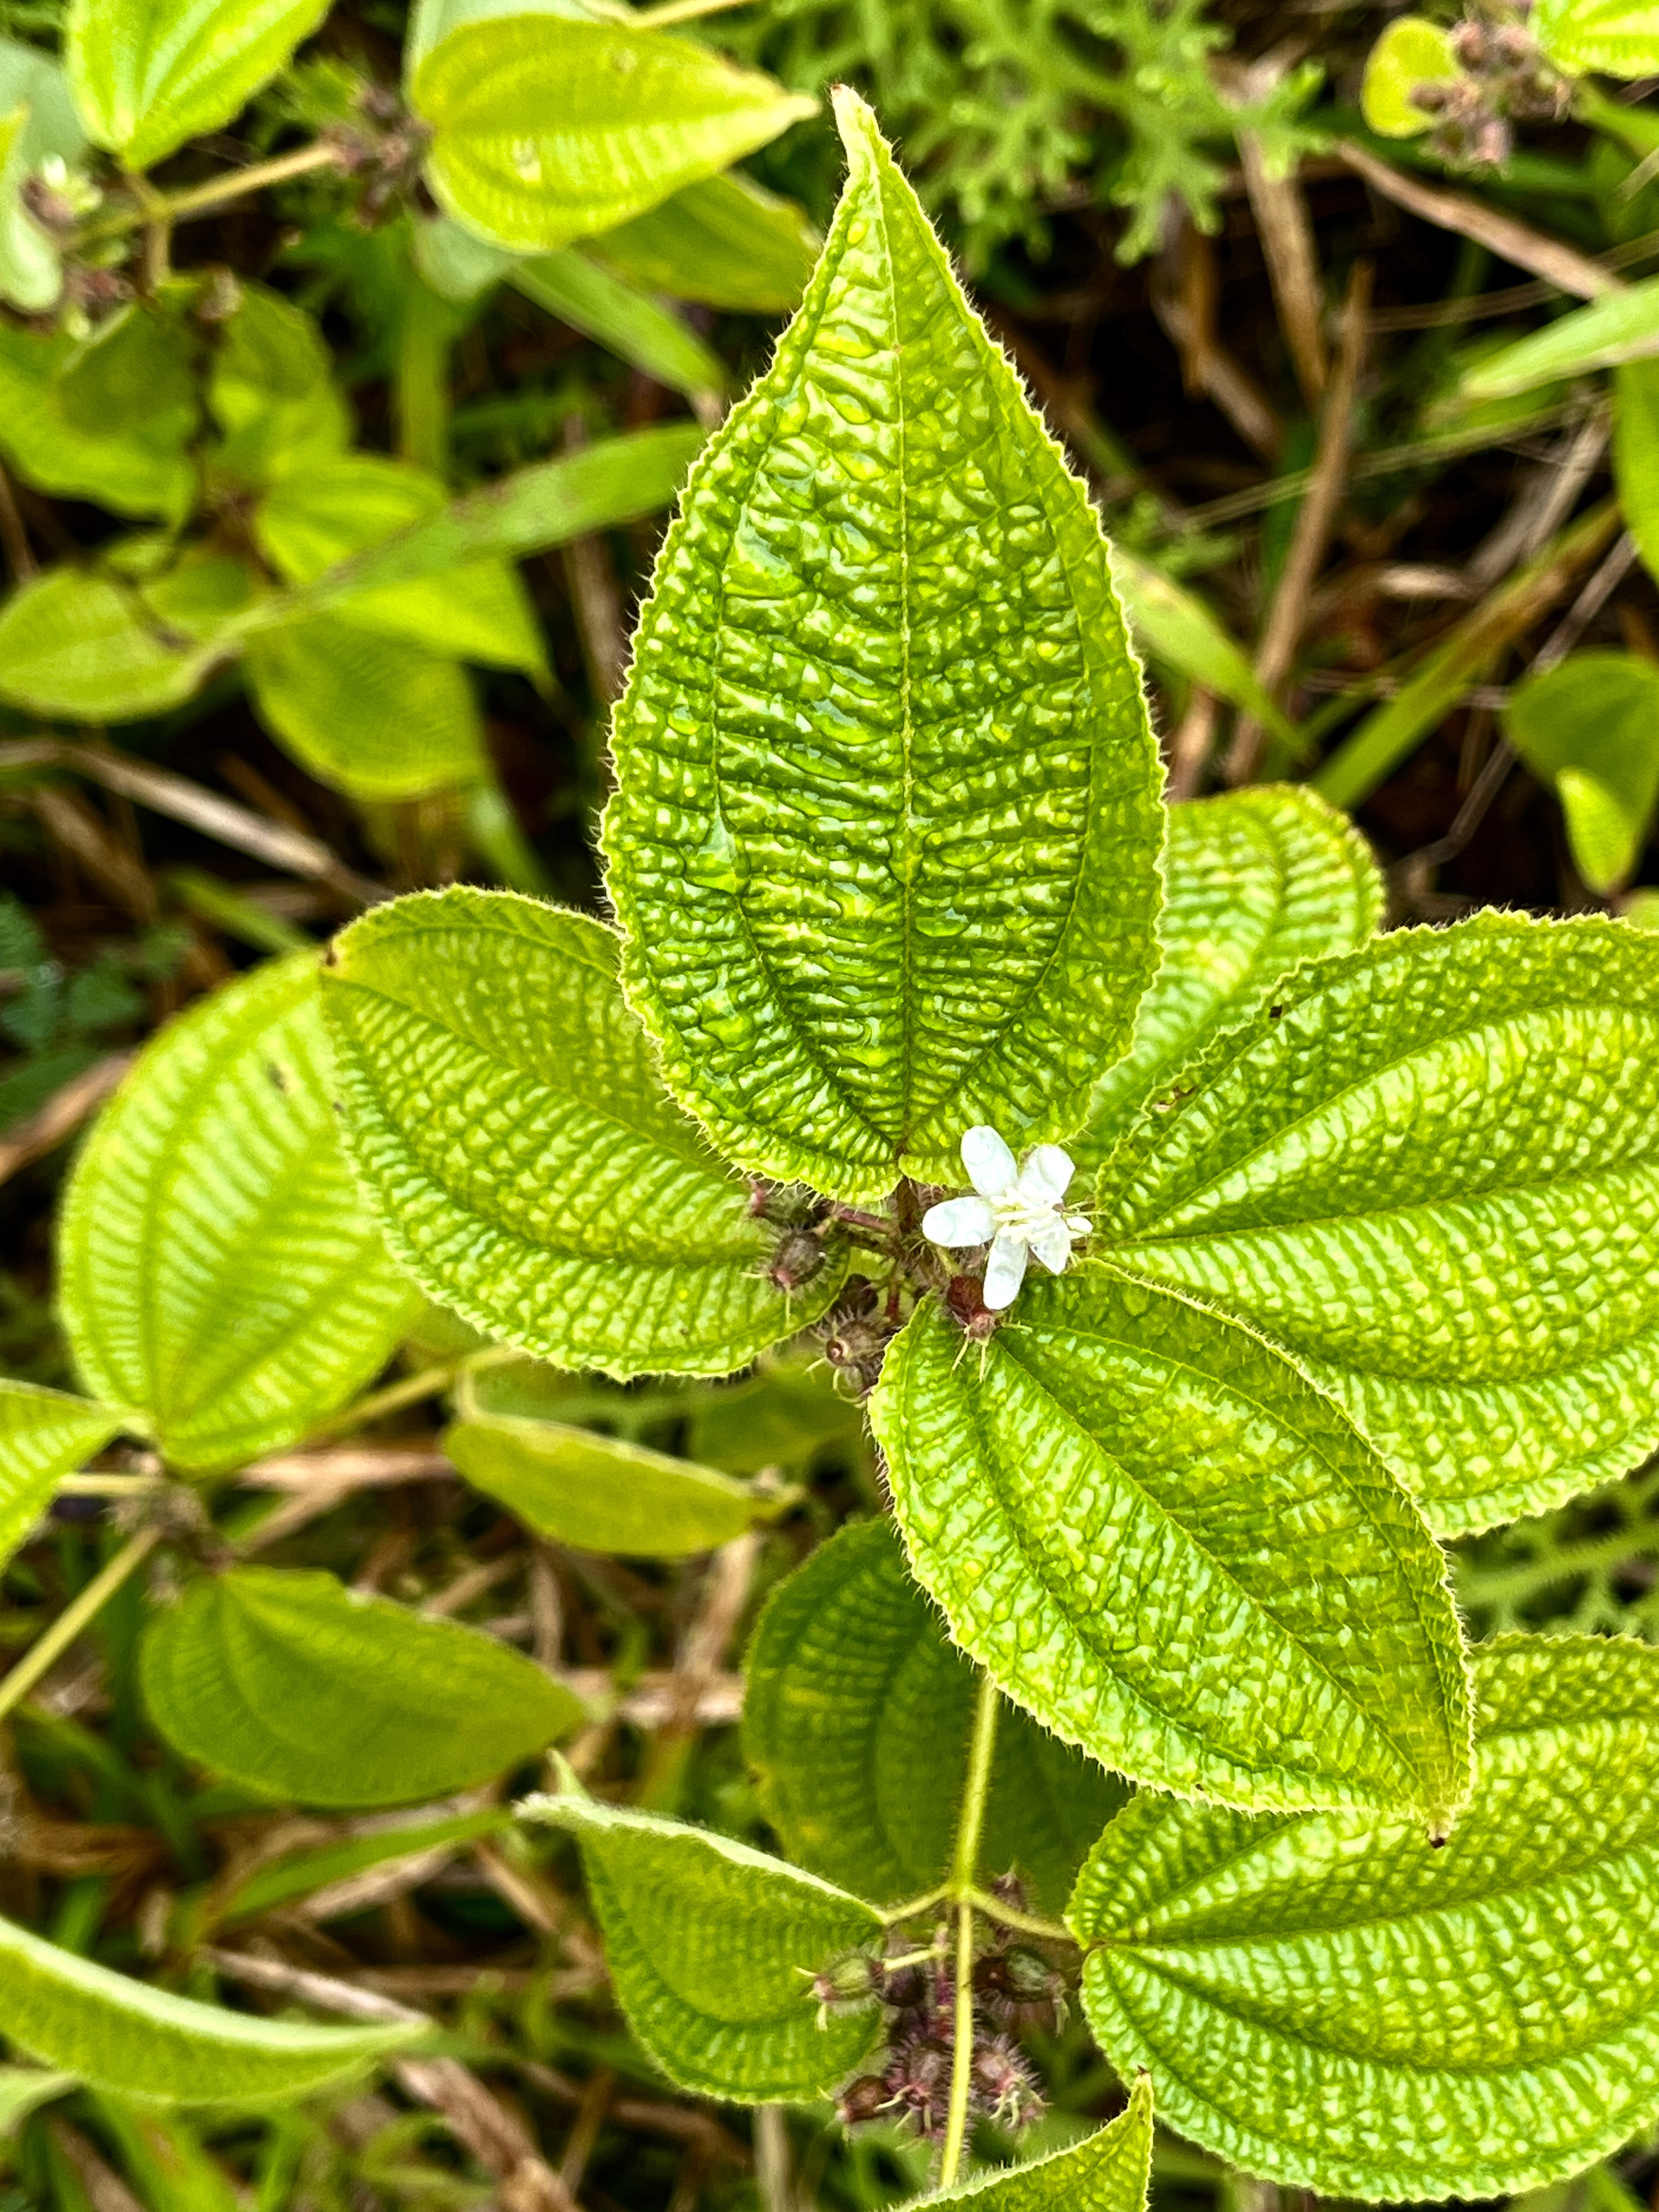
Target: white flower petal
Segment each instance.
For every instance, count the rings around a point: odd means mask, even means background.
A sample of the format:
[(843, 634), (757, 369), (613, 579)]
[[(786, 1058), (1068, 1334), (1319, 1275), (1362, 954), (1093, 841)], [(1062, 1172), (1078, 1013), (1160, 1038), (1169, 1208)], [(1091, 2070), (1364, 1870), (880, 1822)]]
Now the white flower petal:
[(1071, 1256), (1072, 1241), (1066, 1224), (1057, 1218), (1030, 1238), (1030, 1249), (1044, 1267), (1055, 1274), (1063, 1272)]
[(978, 1125), (967, 1130), (961, 1141), (961, 1154), (969, 1182), (983, 1199), (996, 1200), (1007, 1193), (1016, 1182), (1018, 1168), (1014, 1156), (1005, 1140), (990, 1126)]
[(1086, 1237), (1092, 1231), (1090, 1218), (1079, 1214), (1064, 1217), (1066, 1228), (1075, 1237)]
[(931, 1241), (944, 1247), (963, 1247), (990, 1242), (995, 1232), (995, 1218), (990, 1204), (983, 1198), (965, 1196), (937, 1203), (927, 1210), (921, 1222), (922, 1234)]
[(1057, 1203), (1064, 1195), (1074, 1175), (1074, 1164), (1069, 1155), (1058, 1145), (1046, 1144), (1035, 1147), (1020, 1171), (1018, 1184), (1021, 1195), (1038, 1203)]
[(1012, 1303), (1022, 1284), (1027, 1267), (1028, 1254), (1025, 1241), (1013, 1231), (1005, 1231), (996, 1236), (987, 1268), (981, 1294), (985, 1306), (993, 1310), (1002, 1310)]

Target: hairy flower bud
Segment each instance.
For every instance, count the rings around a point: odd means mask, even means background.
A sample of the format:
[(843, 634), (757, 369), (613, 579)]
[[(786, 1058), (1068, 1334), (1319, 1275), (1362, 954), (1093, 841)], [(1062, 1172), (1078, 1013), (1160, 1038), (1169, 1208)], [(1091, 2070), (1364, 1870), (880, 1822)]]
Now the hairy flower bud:
[(853, 1950), (836, 1954), (814, 1976), (811, 1985), (811, 1994), (823, 2008), (845, 2012), (873, 2002), (886, 1979), (882, 1960), (864, 1951)]
[(804, 1227), (787, 1230), (780, 1238), (767, 1271), (769, 1280), (785, 1293), (794, 1291), (812, 1279), (822, 1269), (825, 1258), (823, 1244), (817, 1235)]
[(991, 2035), (976, 2045), (971, 2062), (970, 2087), (975, 2101), (996, 2122), (1017, 2130), (1030, 2126), (1042, 2113), (1043, 2104), (1032, 2069), (1024, 2055), (1006, 2037)]
[(837, 2098), (836, 2109), (837, 2117), (844, 2126), (853, 2126), (870, 2122), (880, 2116), (890, 2102), (887, 2084), (880, 2075), (869, 2075), (857, 2078), (845, 2087)]

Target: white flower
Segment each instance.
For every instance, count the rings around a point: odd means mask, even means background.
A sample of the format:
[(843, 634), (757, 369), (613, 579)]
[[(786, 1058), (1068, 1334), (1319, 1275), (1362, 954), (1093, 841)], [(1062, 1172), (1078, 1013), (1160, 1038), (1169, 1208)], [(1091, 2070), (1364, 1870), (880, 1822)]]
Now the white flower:
[(981, 1125), (968, 1129), (960, 1144), (963, 1164), (977, 1196), (956, 1198), (933, 1206), (923, 1218), (921, 1230), (932, 1242), (951, 1248), (991, 1243), (982, 1292), (985, 1305), (994, 1311), (1007, 1308), (1016, 1297), (1032, 1254), (1052, 1273), (1061, 1273), (1070, 1260), (1074, 1240), (1089, 1233), (1090, 1223), (1085, 1216), (1064, 1214), (1060, 1206), (1074, 1171), (1073, 1160), (1061, 1147), (1050, 1144), (1036, 1146), (1020, 1166), (1006, 1143), (992, 1127)]

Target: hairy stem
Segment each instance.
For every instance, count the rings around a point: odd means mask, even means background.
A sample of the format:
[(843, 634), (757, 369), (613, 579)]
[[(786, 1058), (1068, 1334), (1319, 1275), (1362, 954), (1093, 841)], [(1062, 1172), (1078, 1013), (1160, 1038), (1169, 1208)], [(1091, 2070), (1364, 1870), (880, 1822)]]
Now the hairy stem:
[(1063, 1923), (1050, 1920), (1007, 1906), (990, 1893), (975, 1888), (969, 1890), (964, 1900), (992, 1919), (1017, 1932), (1045, 1940), (1063, 1942), (1076, 1948), (1078, 1940)]
[(966, 1788), (956, 1836), (951, 1887), (957, 1903), (954, 2038), (950, 2101), (939, 2177), (940, 2188), (950, 2188), (957, 2179), (965, 2141), (974, 2044), (973, 1984), (975, 1932), (974, 1881), (988, 1796), (1001, 1694), (988, 1674), (981, 1678), (975, 1708)]
[(228, 200), (343, 162), (342, 149), (331, 141), (320, 141), (259, 163), (249, 165), (179, 193), (163, 196), (147, 190), (137, 204), (116, 210), (83, 227), (73, 243), (78, 247), (148, 225), (168, 225), (216, 209)]
[(137, 1532), (82, 1589), (0, 1683), (0, 1718), (9, 1713), (29, 1692), (120, 1586), (136, 1571), (160, 1540), (161, 1530), (154, 1527)]
[(945, 1884), (884, 1912), (880, 1916), (885, 1924), (893, 1926), (917, 1917), (939, 1905), (953, 1894), (951, 1885)]

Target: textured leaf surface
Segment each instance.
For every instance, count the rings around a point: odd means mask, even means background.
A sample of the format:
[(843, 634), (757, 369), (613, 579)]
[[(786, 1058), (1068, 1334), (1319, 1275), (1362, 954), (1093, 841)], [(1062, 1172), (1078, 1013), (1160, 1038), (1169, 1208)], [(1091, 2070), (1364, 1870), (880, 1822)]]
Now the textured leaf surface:
[(1131, 1111), (1159, 1086), (1169, 1083), (1223, 1030), (1245, 1019), (1264, 1004), (1279, 977), (1300, 962), (1353, 949), (1376, 933), (1382, 919), (1385, 891), (1370, 847), (1343, 817), (1305, 786), (1265, 785), (1171, 807), (1164, 858), (1164, 904), (1159, 925), (1164, 962), (1139, 1008), (1133, 1048), (1098, 1083), (1085, 1128), (1066, 1146), (1081, 1170), (1098, 1164)]
[(536, 1533), (580, 1548), (630, 1556), (671, 1558), (705, 1552), (775, 1516), (792, 1499), (766, 1495), (712, 1468), (566, 1424), (522, 1418), (499, 1417), (459, 1422), (448, 1429), (443, 1447), (471, 1485), (499, 1500)]
[(71, 0), (65, 53), (71, 86), (89, 137), (119, 156), (130, 169), (146, 170), (190, 138), (227, 125), (258, 89), (280, 70), (299, 41), (313, 30), (326, 11), (326, 0)]
[(929, 2197), (930, 2206), (972, 2203), (981, 2212), (1145, 2212), (1152, 2147), (1152, 2100), (1149, 2081), (1143, 2075), (1135, 2081), (1127, 2110), (1079, 2144), (1009, 2171), (977, 2178), (965, 2186)]
[[(443, 511), (448, 504), (442, 483), (424, 471), (380, 455), (361, 453), (327, 458), (285, 471), (262, 501), (255, 520), (255, 535), (263, 552), (288, 582), (307, 585), (351, 555)], [(544, 668), (544, 653), (534, 612), (518, 572), (501, 562), (474, 562), (425, 578), (359, 593), (341, 606), (342, 618), (385, 636), (456, 658), (538, 673)]]
[(11, 1555), (46, 1509), (61, 1478), (104, 1446), (125, 1425), (124, 1417), (113, 1409), (82, 1398), (0, 1376), (0, 1565)]
[[(842, 1528), (780, 1586), (769, 1602), (745, 1660), (744, 1752), (761, 1777), (764, 1810), (793, 1857), (816, 1873), (888, 1905), (928, 1891), (948, 1875), (967, 1769), (975, 1697), (975, 1672), (947, 1641), (933, 1607), (908, 1575), (891, 1526), (882, 1521)], [(1018, 1867), (1043, 1911), (1061, 1907), (1088, 1848), (1128, 1794), (1120, 1781), (1012, 1709), (1001, 1713), (978, 1874), (981, 1882)]]
[(1017, 1145), (1075, 1129), (1097, 1067), (1124, 1043), (1155, 957), (1158, 764), (1095, 514), (958, 288), (936, 239), (860, 101), (839, 98), (851, 173), (817, 274), (770, 368), (710, 441), (664, 547), (613, 733), (618, 782), (604, 827), (611, 893), (626, 932), (629, 992), (660, 1044), (667, 1081), (741, 1164), (858, 1200), (880, 1197), (904, 1167), (928, 1180), (952, 1181), (963, 1127), (989, 1121)]
[(728, 380), (720, 357), (669, 307), (641, 290), (628, 278), (571, 246), (515, 265), (509, 280), (526, 297), (668, 387), (689, 393), (720, 392)]
[(371, 1806), (435, 1797), (494, 1778), (573, 1729), (586, 1717), (577, 1698), (522, 1654), (478, 1631), (445, 1619), (425, 1619), (385, 1598), (348, 1590), (327, 1573), (246, 1566), (198, 1582), (177, 1607), (154, 1613), (141, 1650), (143, 1694), (155, 1723), (175, 1748), (204, 1766), (262, 1792), (312, 1805)]
[(691, 40), (622, 24), (538, 13), (463, 24), (435, 46), (415, 73), (413, 105), (435, 133), (427, 171), (434, 192), (449, 211), (495, 244), (526, 250), (547, 251), (629, 220), (692, 181), (707, 177), (769, 142), (793, 121), (816, 112), (816, 101), (787, 93), (770, 78), (738, 67)]
[(1597, 70), (1624, 78), (1639, 78), (1659, 69), (1659, 27), (1648, 0), (1540, 0), (1535, 26), (1538, 40), (1550, 59), (1569, 74)]
[(1131, 1779), (1249, 1808), (1405, 1807), (1442, 1822), (1467, 1791), (1468, 1712), (1461, 1645), (1440, 1553), (1389, 1473), (1334, 1406), (1258, 1337), (1215, 1316), (1101, 1270), (1026, 1285), (1012, 1317), (978, 1357), (935, 1304), (921, 1307), (890, 1351), (872, 1409), (913, 1569), (944, 1608), (958, 1643), (1042, 1723)]
[(774, 1236), (747, 1214), (748, 1192), (661, 1089), (646, 1040), (617, 988), (616, 938), (595, 921), (513, 896), (459, 888), (406, 898), (374, 910), (340, 938), (325, 986), (354, 1156), (399, 1258), (430, 1295), (490, 1334), (560, 1364), (629, 1376), (647, 1371), (727, 1373), (817, 1316), (833, 1297), (842, 1265), (832, 1263), (792, 1304), (762, 1275)]
[(1648, 2124), (1659, 2106), (1659, 1944), (1652, 1908), (1659, 1863), (1650, 1814), (1659, 1770), (1659, 1654), (1632, 1642), (1514, 1638), (1476, 1652), (1480, 1726), (1476, 1793), (1443, 1850), (1431, 1850), (1419, 1826), (1328, 1815), (1277, 1821), (1141, 1797), (1109, 1827), (1080, 1879), (1069, 1917), (1087, 1945), (1084, 2002), (1097, 2037), (1119, 2069), (1151, 2069), (1162, 2116), (1174, 2130), (1255, 2174), (1336, 2196), (1395, 2201), (1498, 2197), (1575, 2174)]
[(1488, 913), (1446, 930), (1397, 932), (1362, 951), (1285, 981), (1269, 1011), (1221, 1043), (1188, 1079), (1191, 1092), (1138, 1121), (1101, 1174), (1096, 1245), (1136, 1274), (1186, 1291), (1264, 1329), (1340, 1400), (1445, 1534), (1540, 1510), (1637, 1463), (1659, 1440), (1654, 1358), (1659, 1346), (1659, 1280), (1651, 1261), (1659, 1203), (1659, 949), (1651, 938), (1605, 920), (1546, 923)]
[(482, 717), (465, 672), (454, 658), (327, 614), (295, 622), (251, 637), (245, 654), (248, 680), (260, 719), (303, 767), (330, 787), (371, 799), (405, 799), (478, 781), (485, 769)]
[(1589, 888), (1605, 894), (1623, 883), (1635, 868), (1659, 794), (1659, 668), (1639, 653), (1596, 650), (1572, 653), (1543, 675), (1527, 678), (1512, 690), (1504, 716), (1504, 733), (1527, 765), (1554, 788), (1562, 804), (1574, 861)]
[(409, 2043), (422, 2029), (412, 2024), (319, 2027), (231, 2012), (139, 1983), (53, 1945), (8, 1921), (0, 1920), (0, 2031), (21, 2050), (101, 2088), (159, 2103), (257, 2105), (287, 2102), (361, 2069), (375, 2056)]
[(809, 1977), (840, 1951), (878, 1942), (882, 1930), (875, 1911), (854, 1896), (732, 1840), (679, 1824), (569, 1797), (531, 1801), (538, 1815), (573, 1832), (580, 1843), (616, 1995), (641, 2042), (670, 2078), (688, 2089), (744, 2104), (814, 2097), (836, 2084), (869, 2049), (878, 2027), (875, 2008), (818, 2021)]
[(731, 311), (781, 313), (795, 308), (811, 276), (821, 242), (801, 208), (766, 191), (739, 172), (727, 172), (694, 182), (637, 218), (589, 240), (588, 252), (635, 283), (670, 296)]
[(411, 1289), (393, 1267), (346, 1170), (331, 1098), (313, 955), (273, 963), (215, 993), (162, 1032), (146, 1050), (99, 1121), (72, 1175), (58, 1231), (63, 1319), (82, 1380), (98, 1396), (146, 1412), (164, 1455), (183, 1468), (211, 1470), (234, 1466), (294, 1440), (369, 1379), (388, 1357), (412, 1308)]

